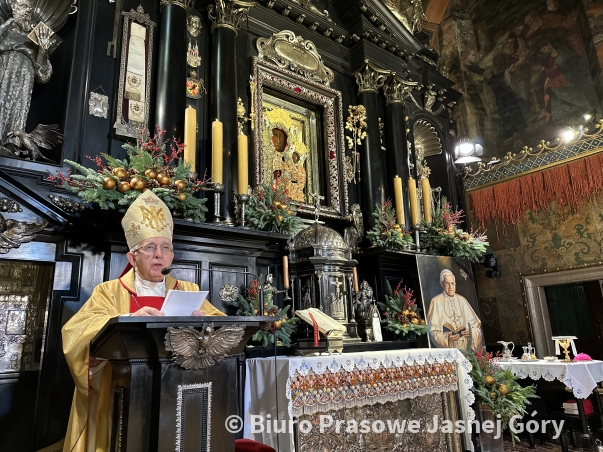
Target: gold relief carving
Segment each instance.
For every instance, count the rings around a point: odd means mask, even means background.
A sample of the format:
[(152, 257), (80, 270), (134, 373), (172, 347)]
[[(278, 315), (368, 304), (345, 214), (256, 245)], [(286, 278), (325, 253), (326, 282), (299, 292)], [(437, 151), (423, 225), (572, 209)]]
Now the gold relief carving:
[(413, 97), (411, 93), (413, 90), (417, 90), (421, 88), (421, 85), (417, 82), (403, 79), (393, 72), (383, 87), (384, 94), (386, 98), (386, 105), (393, 103), (402, 103), (409, 98), (414, 102), (417, 107), (421, 108)]
[(261, 59), (270, 60), (282, 69), (287, 69), (297, 73), (309, 79), (323, 84), (327, 86), (334, 80), (334, 72), (325, 66), (320, 55), (313, 42), (308, 40), (304, 40), (301, 36), (297, 36), (291, 31), (285, 30), (275, 34), (270, 38), (259, 38), (256, 45), (258, 50), (258, 57)]
[(208, 16), (212, 23), (212, 32), (215, 28), (222, 27), (228, 28), (237, 33), (243, 21), (247, 19), (249, 11), (255, 5), (255, 1), (233, 0), (216, 0), (216, 5), (208, 5)]
[(295, 201), (306, 203), (308, 198), (307, 194), (313, 191), (313, 182), (315, 159), (310, 149), (312, 124), (316, 117), (310, 112), (294, 111), (295, 105), (265, 95), (263, 106), (262, 148), (263, 152), (263, 180), (268, 181), (280, 177), (289, 193), (289, 197)]
[(188, 15), (194, 6), (195, 2), (195, 0), (161, 0), (160, 5), (161, 6), (172, 5), (176, 5), (181, 7), (184, 8)]
[(379, 69), (368, 60), (364, 60), (362, 67), (354, 73), (355, 79), (358, 86), (358, 94), (371, 91), (376, 92), (383, 86), (387, 78), (391, 73), (390, 71)]

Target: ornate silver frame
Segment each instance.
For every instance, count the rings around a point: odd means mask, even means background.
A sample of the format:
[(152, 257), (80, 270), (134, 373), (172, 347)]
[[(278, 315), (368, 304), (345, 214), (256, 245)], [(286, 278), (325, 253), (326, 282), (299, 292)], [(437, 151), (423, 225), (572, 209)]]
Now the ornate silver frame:
[(138, 136), (135, 130), (141, 126), (137, 123), (133, 123), (126, 121), (122, 114), (122, 110), (124, 99), (124, 95), (126, 71), (126, 63), (128, 52), (128, 36), (131, 22), (135, 21), (144, 26), (148, 29), (148, 40), (146, 44), (147, 59), (146, 70), (145, 95), (144, 99), (145, 109), (145, 118), (142, 126), (148, 132), (152, 67), (153, 41), (153, 31), (156, 24), (151, 20), (149, 15), (144, 13), (142, 6), (138, 6), (136, 10), (132, 10), (129, 12), (121, 12), (124, 17), (119, 81), (116, 106), (116, 121), (114, 125), (117, 136), (136, 138)]
[[(261, 177), (263, 164), (262, 157), (262, 149), (261, 124), (263, 124), (263, 96), (265, 87), (278, 92), (286, 96), (290, 99), (298, 99), (302, 101), (322, 108), (323, 114), (323, 137), (324, 149), (327, 153), (328, 159), (326, 180), (328, 180), (328, 187), (322, 187), (323, 191), (322, 195), (328, 200), (328, 206), (321, 206), (320, 215), (324, 217), (339, 218), (347, 216), (349, 212), (348, 190), (344, 175), (344, 158), (345, 154), (342, 97), (341, 92), (316, 82), (257, 57), (252, 57), (251, 91), (252, 97), (251, 104), (252, 124), (255, 158), (255, 184), (262, 183)], [(296, 203), (303, 213), (314, 214), (315, 209), (313, 205), (301, 203)], [(325, 152), (320, 153), (319, 158), (324, 158)]]

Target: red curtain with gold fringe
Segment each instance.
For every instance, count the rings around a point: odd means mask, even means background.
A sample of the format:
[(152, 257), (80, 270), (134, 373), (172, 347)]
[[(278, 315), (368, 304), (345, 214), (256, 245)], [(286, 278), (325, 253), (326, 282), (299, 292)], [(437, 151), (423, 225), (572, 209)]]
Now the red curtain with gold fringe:
[(537, 211), (548, 207), (555, 200), (561, 210), (568, 205), (572, 211), (577, 212), (582, 199), (594, 194), (603, 188), (603, 152), (598, 154), (547, 170), (534, 173), (489, 187), (471, 192), (471, 196), (476, 217), (482, 226), (498, 219), (505, 223), (515, 223), (523, 220), (528, 210)]

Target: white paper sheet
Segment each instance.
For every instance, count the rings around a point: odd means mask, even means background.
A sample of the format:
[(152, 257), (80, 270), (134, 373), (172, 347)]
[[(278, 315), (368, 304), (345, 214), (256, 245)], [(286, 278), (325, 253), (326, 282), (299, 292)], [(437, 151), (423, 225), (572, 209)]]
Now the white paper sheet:
[(165, 299), (161, 311), (167, 316), (190, 316), (194, 310), (198, 310), (202, 304), (209, 292), (207, 291), (192, 291), (170, 290)]

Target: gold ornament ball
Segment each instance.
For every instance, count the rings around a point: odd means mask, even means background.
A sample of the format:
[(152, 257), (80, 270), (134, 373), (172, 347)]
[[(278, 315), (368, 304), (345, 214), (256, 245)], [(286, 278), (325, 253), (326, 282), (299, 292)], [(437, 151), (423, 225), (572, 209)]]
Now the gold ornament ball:
[(178, 200), (182, 202), (186, 200), (186, 194), (182, 193), (179, 193), (177, 197), (178, 197)]
[(102, 183), (102, 187), (107, 190), (112, 190), (116, 187), (116, 183), (115, 180), (111, 177), (108, 177), (104, 178)]
[(491, 392), (490, 395), (491, 400), (496, 400), (497, 396), (498, 395), (494, 392)]
[(165, 186), (169, 185), (171, 182), (171, 181), (170, 177), (164, 174), (159, 174), (156, 179), (160, 184), (160, 185)]
[(424, 319), (421, 319), (420, 322), (421, 325), (424, 325), (426, 323)]
[(157, 173), (156, 171), (152, 169), (149, 169), (144, 172), (145, 176), (150, 179), (154, 179), (157, 177)]
[(411, 323), (415, 325), (419, 324), (419, 322), (416, 318), (412, 318), (411, 321)]
[(274, 322), (274, 326), (276, 330), (281, 329), (283, 321), (282, 320), (282, 319), (279, 320)]
[(502, 383), (499, 387), (499, 392), (503, 395), (507, 395), (509, 391), (509, 389), (507, 385), (503, 384)]
[(287, 214), (291, 216), (292, 214), (293, 216), (293, 211), (289, 209), (288, 211), (287, 209)]
[(400, 229), (400, 225), (399, 224), (395, 224), (394, 227), (394, 229), (398, 230)]
[(131, 187), (129, 183), (125, 181), (122, 181), (118, 183), (117, 189), (119, 192), (124, 193), (130, 191)]
[(131, 181), (131, 187), (135, 190), (143, 191), (146, 187), (146, 183), (145, 181), (141, 179), (138, 179), (133, 183), (133, 185)]
[(176, 180), (174, 183), (179, 190), (184, 190), (186, 187), (186, 183), (184, 181), (180, 180)]
[(277, 218), (278, 221), (281, 222), (283, 221), (283, 217), (282, 215), (278, 215)]
[(495, 383), (495, 379), (491, 376), (489, 375), (485, 377), (485, 382), (487, 385), (491, 385)]
[(127, 177), (128, 175), (128, 173), (124, 168), (120, 167), (119, 168), (115, 168), (111, 171), (113, 175), (121, 179), (123, 179)]
[(409, 311), (407, 310), (403, 310), (402, 313), (403, 315), (407, 316), (409, 315)]

